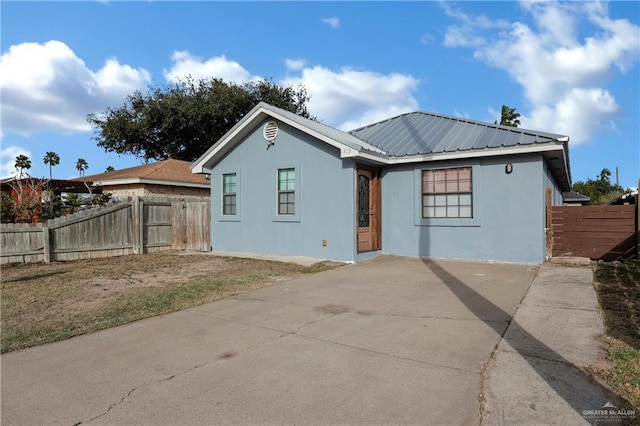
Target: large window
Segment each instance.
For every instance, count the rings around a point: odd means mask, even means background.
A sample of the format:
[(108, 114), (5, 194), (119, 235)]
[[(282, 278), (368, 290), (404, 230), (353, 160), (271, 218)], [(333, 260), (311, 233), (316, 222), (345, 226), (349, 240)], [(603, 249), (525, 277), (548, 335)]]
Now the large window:
[(422, 218), (473, 218), (472, 199), (472, 171), (471, 167), (428, 170), (422, 170)]
[(285, 168), (283, 169), (278, 169), (278, 183), (277, 206), (278, 215), (295, 215), (295, 168)]
[(222, 214), (226, 216), (232, 216), (236, 215), (237, 205), (237, 177), (236, 173), (222, 174)]

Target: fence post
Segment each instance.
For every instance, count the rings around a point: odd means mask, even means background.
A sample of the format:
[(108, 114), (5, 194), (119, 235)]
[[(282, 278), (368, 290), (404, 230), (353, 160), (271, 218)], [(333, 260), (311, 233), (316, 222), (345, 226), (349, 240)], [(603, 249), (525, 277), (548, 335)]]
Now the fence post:
[(144, 241), (144, 230), (145, 226), (144, 211), (144, 199), (139, 198), (139, 210), (138, 214), (139, 220), (138, 237), (140, 245), (140, 254), (144, 253), (145, 246)]
[(43, 229), (43, 250), (44, 262), (49, 264), (51, 260), (50, 255), (50, 238), (49, 227), (45, 225), (42, 229)]
[(134, 197), (131, 202), (132, 226), (132, 230), (133, 250), (134, 254), (141, 254), (141, 248), (142, 244), (140, 240), (140, 234), (139, 230), (141, 226), (140, 224), (141, 220), (140, 215), (140, 201), (139, 197)]

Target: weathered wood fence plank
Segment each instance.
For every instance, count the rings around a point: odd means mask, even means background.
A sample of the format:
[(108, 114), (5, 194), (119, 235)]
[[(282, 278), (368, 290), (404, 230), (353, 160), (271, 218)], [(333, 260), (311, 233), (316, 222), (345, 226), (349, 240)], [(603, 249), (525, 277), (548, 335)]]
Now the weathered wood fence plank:
[(0, 263), (75, 260), (79, 259), (107, 257), (172, 249), (210, 251), (210, 201), (201, 199), (158, 199), (137, 197), (131, 201), (107, 207), (102, 207), (51, 220), (44, 224), (1, 224), (0, 229)]

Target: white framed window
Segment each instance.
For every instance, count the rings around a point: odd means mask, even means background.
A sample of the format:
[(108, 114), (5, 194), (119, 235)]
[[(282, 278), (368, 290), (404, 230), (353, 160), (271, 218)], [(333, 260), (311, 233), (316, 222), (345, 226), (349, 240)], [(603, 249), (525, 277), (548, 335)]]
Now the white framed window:
[(301, 194), (302, 190), (301, 177), (301, 165), (299, 161), (288, 161), (274, 164), (274, 192), (272, 196), (274, 201), (273, 208), (273, 222), (301, 222)]
[(222, 175), (222, 216), (235, 216), (237, 212), (237, 173), (226, 173)]
[(278, 175), (277, 208), (278, 215), (295, 215), (296, 207), (295, 180), (295, 168), (284, 168), (282, 169), (278, 169)]
[(422, 218), (427, 219), (437, 218), (441, 219), (454, 218), (473, 218), (473, 198), (472, 167), (461, 167), (459, 168), (435, 169), (422, 171)]

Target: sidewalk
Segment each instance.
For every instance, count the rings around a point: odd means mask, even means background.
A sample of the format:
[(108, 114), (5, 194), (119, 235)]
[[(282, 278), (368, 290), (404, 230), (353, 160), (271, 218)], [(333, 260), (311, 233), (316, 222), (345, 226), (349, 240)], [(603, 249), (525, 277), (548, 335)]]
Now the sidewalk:
[(586, 410), (597, 410), (609, 403), (618, 406), (618, 400), (615, 395), (594, 380), (579, 368), (604, 362), (606, 357), (602, 341), (603, 325), (592, 280), (592, 269), (588, 266), (575, 267), (544, 263), (514, 315), (512, 321), (485, 369), (483, 424), (519, 424), (555, 424), (559, 425), (595, 423)]

